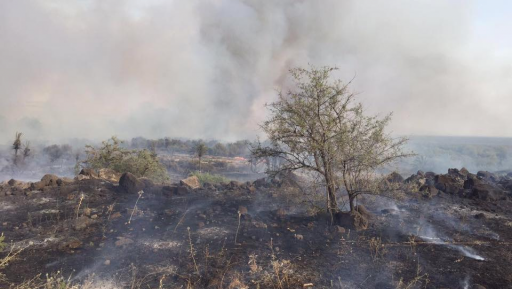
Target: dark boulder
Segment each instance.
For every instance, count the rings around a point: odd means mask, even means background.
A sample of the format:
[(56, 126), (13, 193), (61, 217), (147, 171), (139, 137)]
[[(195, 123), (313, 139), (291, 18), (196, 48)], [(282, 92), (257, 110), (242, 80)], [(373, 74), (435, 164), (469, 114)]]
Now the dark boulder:
[(437, 196), (437, 195), (439, 192), (439, 191), (435, 186), (431, 185), (422, 185), (419, 190), (422, 194), (423, 197), (427, 198), (431, 198)]
[(393, 172), (387, 176), (386, 179), (389, 183), (400, 183), (404, 181), (404, 179), (400, 174), (396, 172)]
[(95, 178), (99, 176), (98, 175), (96, 171), (94, 169), (90, 168), (84, 168), (80, 171), (79, 175), (83, 175), (91, 178)]
[(367, 218), (358, 211), (355, 210), (350, 212), (337, 212), (334, 216), (334, 224), (346, 229), (357, 230), (363, 230), (367, 229), (369, 222)]
[(436, 175), (434, 172), (429, 172), (431, 171), (425, 173), (425, 177), (429, 179), (434, 179)]
[(475, 185), (472, 190), (471, 195), (472, 197), (487, 201), (495, 201), (506, 198), (506, 194), (501, 190), (489, 184), (483, 183), (481, 184)]
[(59, 177), (55, 175), (51, 174), (47, 174), (42, 177), (41, 182), (43, 185), (44, 186), (58, 186), (58, 183)]
[(8, 182), (8, 185), (11, 186), (15, 186), (19, 184), (20, 182), (16, 180), (12, 179), (11, 178)]
[(484, 180), (490, 182), (497, 182), (498, 180), (498, 176), (493, 173), (486, 171), (480, 171), (478, 172), (477, 173), (477, 177), (482, 180)]
[(258, 179), (253, 182), (254, 186), (257, 188), (262, 188), (267, 186), (267, 183), (266, 178), (260, 178), (262, 179)]
[(435, 188), (449, 194), (457, 194), (462, 187), (462, 184), (457, 180), (448, 175), (436, 175), (434, 179), (434, 184)]
[(469, 173), (470, 175), (470, 172), (464, 167), (462, 167), (459, 172), (460, 174), (464, 176), (468, 176)]
[(145, 188), (145, 183), (136, 178), (133, 174), (127, 172), (123, 174), (122, 175), (119, 180), (119, 185), (122, 190), (127, 193), (132, 193), (130, 194), (136, 193)]
[(464, 189), (470, 191), (469, 197), (476, 198), (483, 200), (490, 201), (494, 201), (502, 199), (506, 197), (506, 194), (499, 188), (490, 184), (483, 180), (476, 178), (468, 178), (464, 183)]
[(191, 193), (192, 191), (192, 189), (188, 186), (183, 186), (182, 185), (174, 187), (173, 194), (176, 195), (186, 195)]

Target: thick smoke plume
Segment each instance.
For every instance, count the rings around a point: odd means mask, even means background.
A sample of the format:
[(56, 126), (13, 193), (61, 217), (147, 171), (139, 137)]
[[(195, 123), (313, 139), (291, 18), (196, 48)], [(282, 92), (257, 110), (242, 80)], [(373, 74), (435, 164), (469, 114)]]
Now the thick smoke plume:
[(287, 71), (291, 66), (320, 65), (336, 65), (341, 68), (337, 77), (349, 80), (356, 74), (353, 89), (360, 93), (369, 113), (396, 112), (391, 129), (397, 134), (511, 136), (511, 27), (510, 2), (450, 1), (387, 1), (368, 3), (360, 1), (252, 1), (238, 0), (200, 1), (116, 1), (20, 0), (0, 2), (0, 55), (2, 62), (0, 69), (0, 143), (7, 143), (17, 130), (33, 140), (70, 138), (105, 139), (114, 134), (122, 138), (175, 136), (231, 140), (255, 137), (259, 132), (257, 124), (266, 117), (263, 105), (276, 97), (275, 89), (287, 87)]

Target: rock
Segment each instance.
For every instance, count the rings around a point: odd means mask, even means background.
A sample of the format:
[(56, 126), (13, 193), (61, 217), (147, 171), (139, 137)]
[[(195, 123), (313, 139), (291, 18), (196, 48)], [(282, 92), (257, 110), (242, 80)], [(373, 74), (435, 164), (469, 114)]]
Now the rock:
[(434, 179), (436, 175), (434, 172), (426, 172), (425, 174), (425, 178), (432, 179)]
[(142, 177), (144, 178), (140, 178), (137, 180), (141, 181), (146, 189), (154, 187), (155, 185), (152, 180)]
[(115, 246), (119, 247), (121, 246), (125, 246), (133, 243), (135, 242), (131, 239), (124, 237), (120, 237), (122, 236), (116, 238), (119, 239), (115, 242)]
[(336, 226), (336, 231), (341, 234), (344, 234), (346, 231), (347, 230), (343, 227), (336, 225), (335, 228)]
[(502, 199), (503, 199), (507, 196), (500, 189), (496, 188), (492, 185), (483, 183), (483, 184), (474, 185), (471, 194), (472, 197), (488, 201), (496, 201)]
[(409, 184), (411, 183), (416, 185), (418, 187), (425, 185), (426, 181), (426, 179), (422, 176), (418, 174), (414, 175), (414, 174), (409, 177), (410, 178), (405, 179), (404, 183)]
[(478, 284), (474, 284), (471, 288), (472, 289), (485, 289), (487, 288), (483, 286)]
[(111, 261), (108, 259), (104, 261), (104, 265), (108, 266), (109, 265), (111, 264)]
[(462, 167), (459, 172), (461, 175), (466, 176), (471, 173), (464, 167)]
[(457, 194), (462, 187), (462, 185), (455, 179), (448, 175), (436, 175), (434, 180), (435, 182), (435, 186), (437, 189), (449, 194)]
[(43, 176), (41, 180), (41, 184), (44, 186), (58, 186), (57, 180), (58, 182), (59, 178), (59, 177), (55, 175), (51, 174), (47, 174)]
[(76, 176), (75, 179), (75, 180), (79, 181), (83, 180), (87, 180), (91, 179), (91, 177), (84, 175), (80, 174)]
[(215, 186), (213, 184), (206, 182), (203, 185), (203, 187), (204, 189), (212, 191), (212, 190), (216, 190)]
[(256, 187), (252, 185), (248, 186), (248, 192), (251, 193), (255, 193), (256, 191)]
[(431, 185), (422, 185), (419, 190), (422, 194), (422, 196), (427, 198), (431, 198), (435, 196), (439, 193), (439, 191), (435, 186)]
[(87, 217), (86, 216), (82, 216), (74, 220), (73, 227), (74, 230), (79, 231), (84, 229), (88, 227), (92, 221)]
[(253, 185), (257, 188), (262, 188), (267, 186), (266, 178), (260, 178), (262, 179), (257, 179), (257, 180), (253, 182)]
[(396, 172), (393, 172), (387, 176), (386, 179), (389, 183), (400, 183), (404, 181), (404, 179), (400, 174)]
[(12, 179), (10, 179), (7, 183), (9, 184), (7, 185), (14, 186), (15, 186), (19, 184), (20, 182), (16, 180)]
[(199, 179), (195, 176), (191, 176), (187, 178), (180, 181), (180, 185), (189, 187), (191, 189), (197, 189), (201, 187), (200, 184)]
[(186, 195), (192, 192), (189, 186), (179, 186), (177, 187), (173, 187), (173, 194), (176, 195)]
[(121, 175), (121, 174), (111, 169), (105, 168), (103, 168), (98, 171), (98, 178), (112, 182), (116, 182), (120, 179)]
[(35, 182), (31, 183), (30, 188), (32, 190), (42, 190), (45, 186), (45, 184), (43, 182), (39, 181), (37, 182)]
[(79, 175), (85, 176), (82, 178), (94, 178), (98, 177), (98, 175), (94, 169), (90, 168), (83, 168), (79, 173)]
[(484, 181), (477, 178), (468, 178), (464, 183), (464, 189), (472, 191), (469, 195), (470, 197), (488, 201), (494, 201), (502, 199), (506, 197), (506, 196), (501, 189), (489, 184)]
[(354, 210), (355, 211), (347, 212), (337, 212), (334, 216), (334, 221), (335, 225), (337, 225), (347, 229), (356, 230), (363, 230), (367, 229), (368, 225), (368, 219), (359, 213), (358, 211)]
[(465, 168), (460, 169), (460, 170), (456, 168), (450, 168), (452, 169), (448, 169), (448, 175), (449, 175), (454, 178), (465, 179), (469, 173)]
[(303, 235), (299, 234), (295, 234), (294, 236), (296, 237), (294, 238), (300, 241), (303, 241), (304, 238)]
[(425, 177), (425, 173), (421, 170), (418, 170), (417, 173), (417, 175), (424, 178)]
[(477, 175), (478, 179), (483, 180), (490, 182), (496, 182), (498, 181), (498, 177), (494, 174), (486, 171), (480, 171), (476, 173), (478, 174)]
[(163, 186), (161, 190), (163, 195), (167, 197), (172, 197), (173, 195), (174, 189), (176, 188), (169, 186)]
[(139, 192), (139, 191), (144, 189), (144, 183), (136, 178), (133, 174), (127, 172), (127, 173), (122, 174), (122, 175), (119, 180), (119, 185), (121, 189), (127, 193), (129, 193), (133, 194)]
[(61, 242), (61, 244), (59, 244), (59, 249), (61, 250), (76, 249), (81, 247), (82, 246), (82, 242), (78, 239), (74, 237), (71, 237)]
[(244, 206), (239, 206), (238, 210), (238, 214), (244, 215), (248, 214), (248, 211), (246, 207)]
[(241, 189), (244, 187), (244, 184), (237, 181), (230, 181), (229, 185), (230, 189), (236, 190)]

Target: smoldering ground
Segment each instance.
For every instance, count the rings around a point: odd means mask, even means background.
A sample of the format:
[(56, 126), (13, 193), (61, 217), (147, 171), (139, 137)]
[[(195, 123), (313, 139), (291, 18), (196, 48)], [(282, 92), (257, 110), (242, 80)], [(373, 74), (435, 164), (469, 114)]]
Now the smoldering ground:
[(272, 1), (144, 1), (52, 1), (24, 0), (20, 1), (3, 1), (0, 5), (0, 28), (2, 65), (0, 69), (0, 142), (7, 142), (16, 131), (22, 131), (39, 139), (60, 140), (75, 137), (99, 140), (115, 135), (125, 139), (140, 135), (153, 138), (168, 135), (195, 138), (252, 139), (259, 134), (257, 124), (266, 118), (264, 104), (277, 98), (275, 89), (288, 89), (287, 69), (295, 66), (318, 65), (335, 65), (341, 68), (337, 76), (347, 81), (356, 75), (352, 89), (361, 94), (361, 100), (371, 113), (395, 112), (391, 129), (397, 134), (511, 136), (511, 56), (509, 3), (500, 1), (472, 2), (397, 1), (385, 3), (363, 3), (359, 1)]
[[(430, 200), (407, 195), (405, 200), (395, 201), (380, 197), (361, 197), (358, 202), (365, 205), (374, 215), (366, 231), (342, 230), (333, 227), (324, 214), (324, 192), (317, 197), (295, 187), (269, 183), (264, 187), (254, 184), (235, 183), (219, 185), (209, 189), (199, 189), (185, 195), (168, 195), (161, 186), (146, 189), (142, 195), (124, 193), (106, 180), (86, 180), (47, 189), (42, 192), (22, 191), (13, 195), (1, 196), (5, 214), (1, 214), (2, 229), (7, 239), (26, 246), (19, 259), (3, 270), (11, 282), (20, 282), (39, 273), (61, 271), (75, 282), (101, 284), (107, 288), (128, 288), (139, 285), (157, 287), (162, 283), (164, 288), (190, 285), (195, 288), (236, 286), (267, 287), (281, 283), (284, 289), (312, 283), (319, 287), (352, 288), (394, 288), (411, 282), (421, 287), (428, 281), (428, 287), (466, 288), (461, 283), (479, 284), (493, 288), (509, 282), (511, 233), (509, 223), (511, 219), (504, 200), (488, 203), (442, 195)], [(476, 219), (478, 213), (484, 214), (484, 218)], [(488, 234), (497, 233), (498, 239)]]

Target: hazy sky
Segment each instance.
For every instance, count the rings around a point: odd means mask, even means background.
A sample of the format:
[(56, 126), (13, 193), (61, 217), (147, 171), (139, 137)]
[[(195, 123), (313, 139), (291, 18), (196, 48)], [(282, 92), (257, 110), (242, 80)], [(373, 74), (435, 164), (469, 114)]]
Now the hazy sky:
[(266, 117), (264, 104), (277, 98), (275, 91), (286, 82), (287, 68), (302, 65), (336, 65), (341, 68), (337, 77), (348, 79), (356, 75), (353, 87), (370, 114), (395, 111), (390, 128), (394, 134), (439, 135), (511, 136), (512, 127), (511, 40), (511, 1), (436, 1), (432, 0), (368, 1), (312, 1), (308, 0), (260, 1), (229, 0), (197, 1), (32, 0), (0, 1), (0, 143), (11, 141), (15, 131), (22, 131), (27, 139), (59, 140), (78, 137), (98, 140), (114, 135), (124, 138), (137, 136), (154, 137), (167, 136), (231, 140), (254, 137), (259, 134), (258, 125)]

